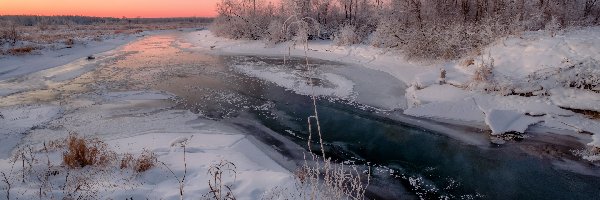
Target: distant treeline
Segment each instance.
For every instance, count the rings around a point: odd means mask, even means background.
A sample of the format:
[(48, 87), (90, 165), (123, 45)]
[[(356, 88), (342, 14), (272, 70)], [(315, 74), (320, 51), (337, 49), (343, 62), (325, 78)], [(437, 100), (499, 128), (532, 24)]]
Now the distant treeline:
[(90, 25), (104, 23), (114, 24), (117, 23), (143, 24), (158, 23), (170, 23), (174, 22), (197, 23), (211, 23), (214, 18), (198, 17), (190, 17), (168, 18), (128, 18), (100, 17), (78, 16), (47, 16), (25, 15), (5, 15), (0, 17), (0, 21), (14, 23), (18, 25), (25, 26), (48, 25)]

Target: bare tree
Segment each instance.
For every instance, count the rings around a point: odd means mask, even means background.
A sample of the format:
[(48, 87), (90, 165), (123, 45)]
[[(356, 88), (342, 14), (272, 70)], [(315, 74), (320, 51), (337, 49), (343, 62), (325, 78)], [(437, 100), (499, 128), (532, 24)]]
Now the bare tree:
[(598, 0), (585, 0), (584, 9), (584, 17), (586, 18), (591, 15), (594, 10), (594, 6), (595, 8), (600, 1)]

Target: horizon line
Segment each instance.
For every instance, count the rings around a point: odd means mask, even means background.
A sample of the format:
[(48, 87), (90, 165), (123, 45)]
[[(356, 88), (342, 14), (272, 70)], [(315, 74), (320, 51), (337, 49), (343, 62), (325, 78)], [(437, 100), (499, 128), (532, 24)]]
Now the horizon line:
[(120, 17), (108, 16), (103, 16), (83, 15), (67, 15), (69, 14), (61, 15), (47, 15), (27, 14), (0, 14), (0, 17), (13, 17), (17, 16), (30, 17), (81, 17), (102, 18), (112, 18), (121, 19), (125, 18), (130, 19), (163, 19), (184, 18), (216, 18), (216, 16), (185, 16), (165, 17), (141, 17), (143, 16), (131, 17), (124, 16)]

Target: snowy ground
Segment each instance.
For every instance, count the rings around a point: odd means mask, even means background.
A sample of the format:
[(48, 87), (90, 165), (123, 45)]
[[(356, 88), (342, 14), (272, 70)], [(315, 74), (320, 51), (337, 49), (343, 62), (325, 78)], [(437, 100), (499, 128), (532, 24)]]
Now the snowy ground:
[(13, 56), (8, 55), (4, 56), (0, 56), (0, 80), (5, 80), (10, 78), (35, 72), (67, 64), (79, 59), (92, 55), (110, 50), (134, 40), (143, 35), (137, 34), (132, 35), (120, 35), (116, 37), (101, 41), (88, 40), (86, 44), (74, 45), (72, 48), (44, 49), (31, 55)]
[[(272, 160), (273, 152), (267, 152), (248, 135), (226, 123), (202, 119), (200, 115), (184, 110), (173, 110), (172, 94), (149, 90), (115, 92), (106, 90), (64, 95), (81, 89), (75, 79), (86, 79), (85, 75), (127, 54), (118, 54), (113, 51), (101, 52), (132, 40), (124, 38), (91, 48), (68, 49), (36, 55), (1, 59), (0, 78), (0, 171), (7, 175), (0, 177), (0, 188), (11, 187), (11, 197), (28, 198), (59, 198), (71, 195), (84, 198), (98, 196), (116, 199), (139, 198), (179, 199), (178, 178), (184, 174), (183, 150), (177, 143), (187, 140), (186, 157), (188, 161), (185, 185), (185, 196), (196, 198), (208, 193), (209, 167), (223, 160), (233, 161), (237, 169), (234, 191), (238, 199), (256, 199), (273, 187), (292, 183), (293, 174)], [(473, 77), (481, 62), (491, 63), (490, 57), (476, 58), (469, 64), (468, 59), (435, 65), (407, 61), (394, 53), (362, 45), (339, 47), (327, 42), (311, 42), (307, 54), (311, 57), (351, 64), (347, 66), (330, 66), (323, 69), (316, 75), (322, 84), (314, 90), (307, 86), (304, 75), (293, 70), (253, 63), (235, 66), (239, 72), (273, 82), (301, 94), (315, 94), (350, 100), (387, 110), (399, 110), (407, 115), (488, 127), (493, 136), (508, 132), (524, 132), (532, 125), (556, 130), (592, 147), (600, 147), (600, 122), (574, 111), (581, 110), (599, 111), (600, 99), (596, 85), (573, 77), (584, 77), (591, 80), (598, 75), (598, 60), (600, 56), (600, 28), (589, 28), (584, 30), (570, 31), (551, 38), (546, 32), (532, 33), (500, 41), (485, 51), (494, 59), (493, 78), (486, 82), (474, 82)], [(146, 150), (156, 153), (158, 160), (166, 163), (141, 173), (119, 169), (118, 163), (102, 169), (90, 168), (67, 170), (62, 164), (64, 149), (56, 148), (44, 149), (44, 144), (63, 143), (71, 131), (90, 138), (101, 138), (119, 157), (129, 153), (139, 157)], [(186, 38), (192, 45), (186, 47), (198, 50), (213, 50), (217, 53), (277, 56), (304, 56), (301, 45), (288, 51), (289, 44), (266, 46), (260, 41), (237, 41), (215, 37), (206, 30), (187, 34)], [(441, 67), (447, 71), (446, 84), (438, 85)], [(581, 155), (588, 160), (600, 160), (600, 156), (588, 153)], [(377, 70), (388, 75), (375, 74), (361, 67)], [(89, 54), (96, 54), (96, 59), (90, 61), (84, 58)], [(74, 177), (83, 181), (79, 184), (72, 181)], [(86, 185), (84, 190), (77, 189), (79, 185)], [(376, 81), (369, 77), (380, 77)], [(227, 183), (234, 181), (226, 178)]]
[[(270, 157), (278, 152), (268, 152), (252, 137), (230, 124), (204, 119), (201, 115), (185, 110), (174, 109), (174, 95), (152, 90), (128, 91), (115, 92), (110, 90), (88, 91), (89, 88), (106, 88), (120, 83), (90, 80), (91, 73), (129, 55), (123, 48), (101, 52), (135, 39), (131, 38), (90, 48), (81, 47), (80, 51), (64, 52), (70, 56), (57, 58), (53, 56), (62, 52), (47, 52), (43, 55), (33, 55), (21, 58), (8, 58), (7, 62), (13, 70), (6, 70), (0, 83), (0, 171), (1, 199), (5, 198), (4, 191), (10, 191), (10, 198), (25, 198), (60, 199), (64, 197), (81, 198), (132, 199), (179, 199), (179, 180), (186, 174), (184, 193), (186, 199), (197, 199), (209, 193), (208, 181), (213, 178), (208, 172), (210, 167), (222, 161), (231, 161), (235, 166), (235, 177), (223, 174), (223, 183), (229, 185), (235, 183), (232, 189), (237, 199), (258, 199), (274, 187), (293, 183), (293, 175)], [(62, 146), (71, 132), (90, 139), (97, 138), (105, 142), (116, 155), (108, 167), (87, 167), (80, 169), (68, 169), (61, 160), (65, 150)], [(128, 153), (137, 158), (146, 151), (153, 152), (162, 164), (158, 163), (148, 171), (142, 172), (119, 168), (120, 159)], [(178, 144), (186, 140), (186, 163), (183, 157), (183, 148)], [(90, 52), (94, 52), (96, 59), (92, 60), (85, 59)], [(47, 151), (43, 145), (49, 146)]]
[[(4, 135), (17, 136), (2, 139), (3, 146), (0, 158), (0, 171), (6, 172), (13, 182), (12, 189), (13, 197), (24, 198), (38, 198), (38, 188), (50, 191), (44, 196), (60, 198), (70, 193), (75, 196), (98, 195), (109, 199), (140, 198), (179, 199), (179, 183), (168, 170), (172, 170), (180, 179), (184, 172), (183, 149), (174, 143), (186, 140), (187, 177), (185, 183), (185, 196), (190, 197), (200, 197), (209, 192), (207, 182), (211, 178), (207, 171), (210, 166), (223, 160), (233, 161), (237, 169), (234, 191), (238, 199), (257, 199), (267, 190), (291, 180), (290, 173), (272, 160), (249, 140), (246, 135), (233, 128), (215, 121), (199, 119), (199, 116), (188, 111), (170, 110), (172, 95), (150, 91), (132, 91), (111, 93), (95, 96), (82, 97), (60, 108), (56, 105), (40, 105), (2, 109), (5, 119), (1, 121)], [(77, 192), (73, 189), (65, 191), (59, 188), (73, 186), (65, 183), (66, 169), (60, 167), (63, 150), (42, 151), (43, 143), (60, 142), (71, 132), (76, 132), (83, 136), (102, 138), (119, 156), (128, 153), (136, 156), (147, 150), (154, 152), (158, 160), (165, 163), (168, 167), (159, 164), (147, 172), (137, 173), (130, 170), (121, 170), (116, 166), (92, 172), (95, 168), (86, 168), (69, 172), (73, 176), (79, 176), (89, 172), (88, 182), (93, 183), (89, 189)], [(30, 146), (33, 150), (33, 168), (26, 172), (25, 183), (21, 183), (22, 171), (17, 151)], [(56, 170), (60, 173), (50, 177), (50, 186), (45, 186), (35, 180), (35, 175), (42, 173), (47, 169)], [(9, 148), (10, 144), (19, 143), (19, 147), (15, 149)], [(23, 138), (19, 138), (21, 130), (29, 133)], [(50, 161), (50, 167), (46, 167), (46, 155)], [(234, 180), (226, 177), (227, 184), (231, 184)]]
[[(562, 134), (566, 134), (587, 145), (592, 149), (600, 147), (600, 120), (573, 111), (578, 110), (599, 111), (600, 99), (600, 72), (598, 67), (600, 58), (600, 27), (591, 27), (582, 29), (565, 31), (552, 36), (547, 32), (529, 32), (522, 35), (502, 39), (484, 50), (483, 56), (468, 57), (463, 60), (434, 64), (407, 61), (396, 53), (363, 45), (356, 45), (348, 47), (334, 45), (328, 41), (310, 41), (306, 53), (309, 57), (340, 62), (373, 69), (387, 73), (409, 86), (405, 92), (400, 91), (398, 95), (405, 99), (401, 100), (390, 98), (388, 103), (378, 105), (385, 109), (404, 109), (404, 114), (479, 127), (488, 127), (492, 136), (515, 132), (522, 133), (532, 126), (539, 126), (553, 129)], [(267, 45), (261, 41), (232, 40), (216, 37), (208, 31), (191, 32), (187, 38), (197, 49), (212, 50), (220, 54), (232, 54), (304, 57), (305, 53), (302, 45), (295, 46), (290, 43)], [(290, 73), (281, 74), (281, 69), (258, 69), (254, 66), (238, 66), (242, 72), (264, 79), (303, 93), (303, 89), (293, 82), (301, 76)], [(331, 91), (320, 90), (317, 94), (345, 97), (360, 95), (353, 86), (337, 76), (327, 77), (324, 73), (321, 78), (331, 78), (330, 82), (337, 83), (338, 87)], [(491, 78), (484, 81), (475, 81), (475, 73), (485, 65), (493, 65)], [(374, 92), (371, 99), (376, 99), (378, 94), (386, 94), (392, 92), (383, 85), (369, 89)], [(444, 85), (439, 85), (441, 68), (447, 72)], [(597, 160), (597, 156), (583, 156), (589, 160)], [(400, 105), (406, 105), (385, 107), (380, 105)], [(358, 103), (370, 104), (366, 100)]]

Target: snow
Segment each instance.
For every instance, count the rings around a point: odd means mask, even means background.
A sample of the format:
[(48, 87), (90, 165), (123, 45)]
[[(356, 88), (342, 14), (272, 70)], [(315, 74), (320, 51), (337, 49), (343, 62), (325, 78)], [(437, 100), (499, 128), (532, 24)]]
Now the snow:
[(23, 136), (23, 134), (37, 127), (42, 126), (58, 116), (63, 110), (58, 106), (37, 104), (39, 105), (24, 105), (7, 107), (0, 110), (1, 117), (0, 118), (0, 141), (2, 141), (2, 145), (0, 145), (0, 159), (9, 157), (8, 152), (14, 148), (19, 142)]
[[(389, 109), (403, 109), (403, 113), (411, 116), (451, 120), (487, 125), (493, 136), (509, 132), (526, 132), (532, 125), (561, 130), (558, 134), (575, 135), (584, 139), (590, 147), (600, 147), (600, 125), (598, 121), (562, 108), (598, 110), (598, 92), (543, 83), (555, 81), (554, 71), (562, 72), (574, 63), (592, 59), (600, 60), (600, 28), (586, 28), (551, 37), (541, 32), (502, 40), (486, 49), (494, 60), (494, 73), (499, 84), (518, 82), (513, 90), (520, 92), (549, 92), (545, 95), (526, 97), (488, 92), (469, 87), (475, 66), (463, 66), (457, 61), (441, 64), (429, 64), (409, 62), (392, 52), (360, 44), (346, 47), (332, 45), (330, 41), (316, 41), (309, 44), (308, 57), (345, 63), (351, 65), (324, 69), (313, 76), (321, 80), (314, 89), (307, 83), (305, 75), (294, 70), (253, 64), (236, 65), (235, 70), (276, 84), (303, 95), (313, 94), (352, 100)], [(73, 170), (74, 174), (89, 174), (96, 186), (94, 195), (114, 199), (137, 198), (179, 199), (179, 184), (169, 170), (180, 178), (186, 170), (185, 192), (186, 198), (198, 198), (208, 192), (208, 181), (211, 177), (207, 172), (210, 166), (223, 160), (232, 161), (238, 169), (233, 190), (238, 199), (256, 199), (276, 186), (289, 185), (294, 175), (273, 160), (272, 155), (239, 129), (226, 122), (207, 120), (187, 110), (174, 110), (171, 100), (174, 95), (158, 91), (142, 90), (85, 94), (57, 103), (14, 105), (20, 102), (0, 102), (0, 138), (0, 171), (8, 172), (15, 181), (24, 171), (14, 171), (15, 157), (19, 148), (32, 147), (39, 150), (30, 153), (38, 158), (47, 158), (53, 167), (61, 166), (62, 150), (43, 153), (42, 145), (54, 141), (63, 141), (72, 132), (91, 138), (101, 138), (119, 155), (130, 153), (137, 157), (145, 150), (155, 153), (158, 160), (165, 163), (140, 174), (112, 167), (95, 177), (93, 168)], [(102, 52), (129, 41), (123, 38), (101, 44), (89, 44), (90, 48), (79, 47), (29, 56), (2, 58), (0, 70), (0, 97), (15, 93), (47, 88), (70, 80), (96, 68), (102, 59), (117, 59), (115, 51)], [(187, 34), (192, 49), (213, 51), (218, 54), (237, 54), (283, 56), (289, 54), (293, 56), (303, 56), (305, 52), (301, 47), (294, 47), (288, 52), (289, 43), (266, 47), (261, 41), (230, 40), (216, 37), (206, 30)], [(33, 183), (23, 183), (16, 181), (13, 186), (16, 194), (21, 194), (26, 198), (35, 198), (39, 195)], [(65, 174), (61, 173), (50, 180), (55, 189), (50, 192), (58, 198), (66, 195), (57, 188), (66, 185)], [(395, 82), (387, 77), (353, 68), (357, 66), (375, 70), (387, 74), (401, 83)], [(552, 72), (543, 80), (528, 80), (534, 72)], [(447, 71), (446, 84), (438, 85), (440, 67)], [(45, 164), (38, 163), (32, 170), (39, 173), (43, 172)], [(89, 54), (98, 54), (96, 60), (90, 61), (83, 59)], [(478, 58), (474, 58), (475, 65), (483, 61)], [(183, 162), (183, 144), (187, 162)], [(590, 160), (598, 159), (592, 155), (584, 158)], [(234, 183), (233, 179), (226, 179), (225, 183)]]
[(414, 103), (412, 104), (423, 104), (433, 102), (455, 101), (459, 101), (464, 99), (469, 96), (469, 92), (453, 86), (449, 85), (432, 85), (428, 87), (420, 90), (414, 91), (411, 97)]
[[(512, 36), (502, 39), (482, 50), (482, 55), (444, 63), (423, 63), (407, 61), (395, 52), (362, 44), (347, 46), (338, 46), (329, 41), (310, 41), (306, 53), (301, 45), (295, 46), (290, 43), (267, 45), (260, 41), (233, 40), (216, 37), (208, 31), (193, 32), (188, 35), (187, 40), (197, 49), (213, 51), (217, 54), (234, 54), (284, 56), (288, 55), (301, 57), (305, 55), (314, 58), (346, 63), (387, 73), (409, 86), (404, 89), (407, 107), (401, 106), (395, 108), (404, 109), (403, 113), (412, 116), (472, 123), (476, 128), (480, 124), (486, 125), (494, 135), (509, 132), (525, 132), (532, 125), (552, 128), (564, 131), (572, 131), (571, 135), (586, 131), (594, 135), (590, 137), (588, 145), (600, 147), (598, 140), (600, 130), (596, 129), (600, 122), (562, 108), (568, 108), (597, 111), (599, 105), (597, 89), (598, 78), (597, 64), (600, 59), (600, 26), (566, 30), (554, 36), (546, 31), (527, 32), (519, 36)], [(477, 66), (483, 63), (493, 63), (493, 80), (489, 83), (475, 83), (472, 78)], [(381, 90), (382, 86), (365, 86), (356, 79), (351, 79), (355, 84), (354, 94), (360, 96), (360, 92), (356, 88), (370, 87), (376, 91), (390, 94), (390, 90)], [(588, 89), (569, 88), (574, 82), (578, 88), (587, 84), (596, 84), (595, 92)], [(439, 85), (440, 69), (444, 69), (447, 73), (445, 85)], [(532, 93), (530, 97), (511, 95), (513, 92), (519, 94)], [(289, 89), (293, 89), (297, 84), (280, 84)], [(484, 88), (494, 88), (498, 91), (486, 92)], [(273, 78), (268, 79), (274, 82), (284, 82)], [(472, 64), (465, 64), (468, 59), (472, 59)], [(378, 95), (371, 95), (372, 99), (376, 99)]]
[[(0, 70), (7, 69), (15, 69), (5, 73), (0, 72), (0, 97), (25, 91), (30, 91), (36, 89), (41, 89), (57, 85), (63, 82), (80, 76), (97, 68), (100, 63), (120, 58), (121, 54), (116, 54), (117, 50), (110, 50), (118, 45), (124, 44), (135, 39), (132, 37), (128, 39), (119, 40), (119, 43), (110, 43), (110, 42), (99, 44), (99, 48), (92, 47), (88, 50), (84, 50), (69, 52), (64, 52), (70, 54), (60, 57), (52, 57), (55, 52), (50, 51), (45, 52), (41, 55), (13, 56), (6, 58), (0, 58), (1, 65)], [(94, 51), (96, 59), (92, 60), (86, 59), (90, 50)], [(81, 48), (88, 49), (84, 47), (78, 46), (74, 49)]]
[(285, 70), (279, 68), (273, 67), (262, 69), (252, 66), (240, 66), (238, 65), (234, 68), (247, 75), (275, 83), (282, 87), (290, 89), (296, 93), (303, 95), (330, 96), (345, 99), (350, 98), (353, 92), (354, 83), (346, 78), (336, 74), (328, 73), (323, 73), (316, 77), (312, 76), (314, 78), (318, 78), (324, 82), (313, 87), (312, 87), (307, 78), (295, 74), (295, 71)]
[[(183, 149), (181, 144), (185, 143), (186, 148), (187, 172), (185, 184), (185, 198), (198, 198), (209, 192), (207, 181), (213, 178), (206, 172), (210, 166), (223, 160), (231, 161), (236, 165), (237, 176), (232, 189), (238, 199), (257, 199), (266, 191), (280, 184), (286, 184), (293, 180), (290, 172), (283, 168), (249, 140), (246, 134), (227, 124), (215, 121), (201, 119), (199, 115), (183, 110), (170, 110), (172, 95), (157, 91), (129, 91), (127, 92), (112, 92), (99, 95), (85, 95), (61, 106), (51, 106), (41, 105), (1, 108), (0, 112), (7, 118), (0, 120), (2, 134), (8, 130), (20, 137), (8, 141), (3, 138), (2, 155), (14, 154), (16, 143), (20, 147), (32, 146), (36, 149), (43, 148), (39, 145), (53, 141), (64, 141), (70, 132), (74, 132), (89, 138), (99, 138), (104, 141), (119, 155), (128, 153), (138, 157), (144, 150), (155, 152), (158, 160), (165, 163), (166, 167), (160, 164), (146, 172), (138, 173), (120, 169), (116, 167), (101, 172), (100, 176), (88, 175), (97, 188), (95, 195), (116, 199), (128, 198), (132, 196), (143, 198), (179, 199), (179, 185), (176, 179), (170, 174), (169, 169), (180, 177), (184, 174)], [(30, 183), (21, 183), (17, 181), (13, 183), (13, 190), (23, 194), (18, 197), (30, 198), (38, 197), (37, 190), (28, 190)], [(49, 152), (51, 166), (61, 166), (62, 150)], [(0, 161), (0, 171), (11, 171), (12, 159), (7, 156), (1, 156)], [(62, 173), (52, 179), (52, 185), (58, 188), (63, 186), (65, 177)], [(22, 135), (18, 132), (43, 123), (47, 128), (30, 130), (27, 135)], [(86, 170), (95, 170), (86, 168), (71, 170), (71, 176), (81, 173), (86, 174)], [(41, 151), (35, 151), (32, 155), (45, 160), (46, 155)], [(60, 197), (66, 194), (57, 191), (53, 195)], [(14, 179), (20, 176), (21, 171), (13, 173)], [(234, 183), (231, 179), (226, 179), (227, 184)], [(35, 168), (44, 168), (45, 162)], [(132, 185), (139, 186), (133, 190)], [(84, 195), (83, 191), (76, 195)]]
[[(213, 178), (207, 172), (211, 165), (226, 160), (235, 164), (237, 173), (235, 180), (224, 177), (225, 184), (233, 184), (232, 190), (237, 199), (258, 199), (267, 191), (279, 185), (289, 185), (293, 180), (293, 174), (273, 160), (271, 156), (280, 156), (276, 151), (270, 152), (259, 146), (258, 141), (227, 122), (212, 121), (186, 110), (173, 109), (173, 95), (165, 92), (149, 90), (110, 92), (97, 91), (32, 104), (22, 101), (23, 97), (53, 89), (66, 84), (79, 77), (125, 55), (127, 51), (109, 50), (136, 38), (132, 37), (105, 41), (101, 43), (90, 42), (89, 46), (53, 51), (43, 51), (41, 55), (32, 55), (20, 57), (5, 57), (0, 59), (0, 133), (0, 172), (5, 172), (12, 183), (11, 195), (15, 198), (39, 198), (39, 188), (45, 187), (39, 178), (49, 170), (55, 170), (59, 173), (49, 178), (49, 188), (45, 197), (59, 199), (66, 196), (71, 183), (67, 181), (80, 176), (82, 182), (90, 183), (91, 187), (72, 194), (81, 198), (101, 197), (111, 199), (140, 198), (179, 199), (179, 184), (170, 171), (181, 178), (186, 170), (185, 199), (200, 198), (209, 192), (207, 181)], [(131, 154), (136, 158), (145, 151), (153, 152), (164, 165), (159, 164), (147, 171), (140, 173), (125, 169), (119, 169), (117, 159), (107, 170), (88, 167), (80, 169), (66, 169), (62, 161), (63, 149), (52, 149), (47, 153), (42, 150), (45, 144), (63, 143), (71, 132), (87, 138), (97, 138), (103, 141), (118, 155)], [(35, 158), (30, 171), (16, 167), (21, 150), (29, 147), (33, 150), (26, 156)], [(339, 79), (333, 86), (347, 87), (343, 91), (352, 91), (352, 82), (335, 74), (322, 74), (327, 79)], [(186, 162), (184, 165), (182, 144), (186, 145)], [(94, 54), (95, 60), (85, 59), (90, 54)], [(4, 182), (0, 182), (0, 187), (5, 188)], [(28, 180), (21, 182), (22, 175)], [(342, 92), (339, 96), (348, 96)]]
[(79, 60), (88, 56), (111, 50), (137, 39), (139, 35), (128, 35), (108, 39), (101, 41), (89, 41), (83, 45), (76, 45), (71, 48), (65, 48), (56, 50), (54, 49), (47, 49), (42, 51), (40, 55), (8, 56), (0, 57), (0, 81), (27, 74), (71, 63), (72, 61)]
[(593, 141), (589, 143), (590, 146), (599, 147), (600, 147), (600, 134), (594, 134), (592, 137)]
[[(434, 68), (429, 66), (424, 66), (418, 63), (412, 63), (398, 56), (397, 52), (389, 52), (385, 50), (374, 48), (368, 45), (361, 44), (349, 46), (339, 46), (335, 45), (330, 41), (310, 41), (308, 46), (309, 48), (306, 53), (309, 57), (314, 58), (351, 64), (385, 72), (406, 83), (411, 83), (415, 78), (414, 74), (420, 74)], [(212, 50), (217, 53), (228, 54), (258, 55), (281, 56), (286, 56), (305, 57), (305, 52), (300, 43), (296, 46), (290, 43), (283, 43), (271, 46), (267, 45), (261, 41), (235, 40), (217, 37), (207, 30), (190, 33), (185, 39), (194, 46), (190, 49), (203, 50)]]
[[(184, 170), (183, 161), (183, 149), (179, 146), (173, 146), (167, 141), (185, 138), (189, 140), (186, 145), (187, 179), (185, 183), (185, 194), (186, 198), (195, 197), (200, 197), (209, 191), (207, 181), (212, 178), (207, 172), (208, 168), (213, 164), (222, 160), (229, 160), (235, 163), (238, 172), (233, 190), (238, 199), (258, 199), (268, 189), (280, 184), (290, 181), (291, 176), (288, 171), (284, 169), (272, 160), (252, 144), (242, 134), (194, 133), (153, 133), (140, 136), (120, 139), (108, 142), (113, 147), (128, 147), (121, 150), (123, 152), (136, 153), (135, 150), (146, 149), (151, 150), (159, 155), (158, 159), (167, 164), (170, 169), (181, 176)], [(156, 169), (142, 175), (148, 178), (152, 177), (152, 183), (145, 184), (147, 197), (154, 197), (164, 199), (179, 199), (178, 184), (171, 176), (166, 176), (168, 172), (163, 169)], [(117, 192), (105, 197), (117, 199), (130, 195), (125, 192)], [(232, 180), (225, 180), (231, 184)]]
[(600, 112), (600, 93), (593, 92), (579, 89), (563, 88), (554, 88), (550, 90), (551, 98), (552, 103), (558, 106), (575, 109), (584, 110), (588, 110)]
[(529, 32), (520, 37), (510, 37), (488, 48), (484, 52), (491, 52), (494, 62), (497, 67), (495, 71), (501, 74), (517, 78), (522, 78), (532, 73), (549, 68), (555, 67), (566, 60), (576, 61), (584, 59), (589, 57), (596, 58), (600, 55), (600, 50), (599, 27), (592, 27), (583, 29), (569, 30), (562, 34), (558, 34), (553, 37), (545, 31), (533, 32)]
[(492, 131), (492, 135), (500, 135), (504, 133), (513, 132), (524, 133), (525, 131), (530, 125), (538, 123), (543, 120), (538, 117), (533, 117), (524, 115), (520, 113), (514, 111), (504, 110), (500, 110), (492, 109), (486, 113), (485, 121)]
[[(326, 95), (354, 101), (384, 110), (405, 109), (407, 104), (403, 94), (407, 83), (413, 82), (414, 74), (426, 72), (430, 67), (409, 62), (397, 56), (396, 52), (387, 52), (373, 48), (367, 45), (355, 45), (348, 47), (334, 45), (329, 41), (311, 41), (306, 55), (312, 58), (343, 63), (343, 66), (330, 67), (324, 66), (328, 69), (318, 69), (316, 76), (322, 80), (333, 83), (323, 87), (317, 87), (315, 91), (317, 95)], [(266, 45), (261, 41), (235, 40), (217, 37), (208, 31), (196, 31), (188, 34), (184, 39), (193, 44), (189, 49), (204, 51), (212, 51), (216, 54), (249, 55), (286, 57), (290, 55), (294, 57), (304, 57), (305, 53), (301, 45), (295, 46), (289, 43), (284, 43), (271, 46)], [(296, 73), (279, 68), (264, 69), (252, 64), (252, 67), (244, 66), (236, 66), (241, 71), (248, 75), (270, 81), (287, 88), (299, 94), (312, 94), (312, 89), (306, 87), (306, 77), (301, 73)], [(280, 77), (286, 77), (291, 80), (286, 80)], [(403, 70), (395, 70), (400, 67)]]
[(429, 103), (414, 107), (404, 110), (404, 114), (419, 117), (423, 117), (436, 118), (457, 120), (461, 121), (470, 122), (483, 122), (485, 115), (483, 111), (474, 103), (472, 99), (462, 99), (453, 101)]

